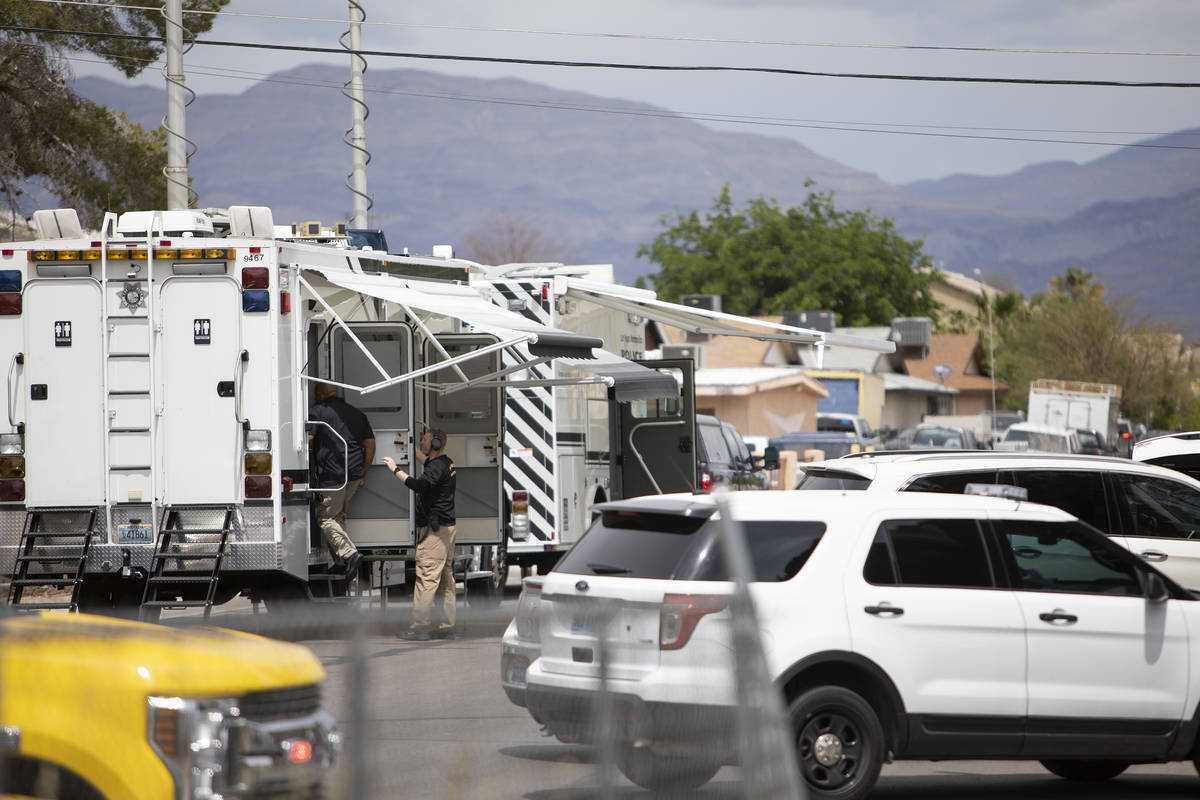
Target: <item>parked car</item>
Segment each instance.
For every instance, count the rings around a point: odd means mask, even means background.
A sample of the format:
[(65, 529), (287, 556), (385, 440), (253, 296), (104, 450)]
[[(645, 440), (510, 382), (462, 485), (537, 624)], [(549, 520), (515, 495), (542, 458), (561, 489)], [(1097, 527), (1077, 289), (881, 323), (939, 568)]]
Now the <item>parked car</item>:
[(1077, 434), (1074, 429), (1033, 423), (1018, 423), (1009, 427), (995, 447), (997, 451), (1016, 452), (1029, 451), (1072, 454), (1081, 452), (1081, 448)]
[(1132, 453), (1132, 448), (1135, 442), (1135, 435), (1133, 427), (1129, 419), (1122, 417), (1118, 417), (1117, 426), (1117, 440), (1115, 443), (1117, 455), (1123, 457), (1130, 458)]
[(884, 492), (910, 491), (963, 493), (969, 485), (1008, 485), (1023, 489), (1032, 502), (1058, 506), (1109, 535), (1114, 541), (1146, 559), (1184, 586), (1200, 591), (1200, 482), (1173, 470), (1120, 458), (1032, 453), (965, 453), (923, 454), (898, 452), (867, 454), (807, 465), (797, 488), (811, 490), (834, 488), (853, 491)]
[(1109, 455), (1110, 451), (1105, 442), (1103, 436), (1099, 431), (1083, 429), (1076, 429), (1077, 437), (1079, 441), (1079, 453), (1086, 455)]
[(871, 426), (864, 417), (859, 415), (824, 412), (818, 412), (816, 422), (816, 428), (818, 432), (852, 433), (856, 438), (862, 451), (868, 451), (879, 449), (881, 445), (878, 434)]
[(734, 489), (767, 489), (768, 478), (762, 467), (762, 462), (753, 458), (740, 434), (735, 427), (712, 416), (697, 414), (696, 419), (698, 456), (697, 461), (697, 487), (706, 492), (722, 485)]
[[(1194, 760), (1200, 770), (1197, 724), (1200, 683), (1200, 600), (1060, 508), (996, 498), (868, 491), (848, 499), (844, 492), (736, 494), (728, 504), (745, 531), (754, 575), (750, 584), (771, 684), (779, 689), (793, 733), (796, 761), (810, 797), (860, 800), (869, 794), (886, 759), (1038, 759), (1052, 774), (1090, 782), (1113, 777), (1133, 763)], [(535, 720), (563, 742), (606, 742), (625, 776), (648, 790), (689, 791), (735, 760), (738, 695), (731, 642), (733, 588), (721, 558), (714, 500), (710, 496), (668, 495), (605, 504), (599, 519), (545, 579), (532, 618), (513, 620), (539, 642), (539, 655), (524, 668), (523, 699)], [(1147, 626), (1155, 630), (1153, 658), (1147, 656)], [(599, 698), (605, 673), (608, 693)]]
[(904, 450), (909, 449), (917, 430), (917, 426), (912, 426), (901, 430), (893, 435), (884, 438), (882, 446), (882, 450)]
[(332, 716), (321, 708), (321, 685), (327, 675), (317, 658), (305, 647), (242, 633), (211, 628), (187, 630), (96, 616), (43, 611), (37, 614), (0, 614), (0, 795), (115, 800), (176, 800), (180, 798), (325, 797), (327, 779), (342, 744)]
[(1133, 460), (1172, 469), (1194, 478), (1200, 479), (1200, 432), (1195, 431), (1170, 434), (1139, 441), (1133, 445), (1131, 455)]
[(966, 428), (935, 425), (918, 425), (910, 444), (911, 449), (963, 449), (972, 450), (979, 449), (979, 445), (975, 437), (974, 432)]

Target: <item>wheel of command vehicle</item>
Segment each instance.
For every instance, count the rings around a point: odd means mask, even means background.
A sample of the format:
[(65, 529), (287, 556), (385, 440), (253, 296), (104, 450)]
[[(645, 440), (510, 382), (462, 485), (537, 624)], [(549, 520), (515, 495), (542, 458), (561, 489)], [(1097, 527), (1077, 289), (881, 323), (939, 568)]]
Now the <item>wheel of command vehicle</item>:
[(632, 782), (643, 788), (653, 791), (685, 791), (697, 788), (709, 782), (719, 769), (721, 764), (707, 759), (682, 756), (656, 754), (644, 748), (625, 747), (617, 753), (617, 765), (622, 774)]
[(1120, 760), (1067, 760), (1044, 760), (1040, 762), (1047, 770), (1058, 776), (1069, 780), (1095, 782), (1107, 780), (1115, 777), (1123, 772), (1130, 766), (1131, 762)]
[(859, 694), (841, 687), (823, 686), (806, 691), (792, 702), (789, 709), (790, 720), (796, 735), (796, 748), (799, 768), (812, 796), (840, 800), (855, 800), (866, 797), (878, 779), (884, 756), (884, 733), (876, 713)]

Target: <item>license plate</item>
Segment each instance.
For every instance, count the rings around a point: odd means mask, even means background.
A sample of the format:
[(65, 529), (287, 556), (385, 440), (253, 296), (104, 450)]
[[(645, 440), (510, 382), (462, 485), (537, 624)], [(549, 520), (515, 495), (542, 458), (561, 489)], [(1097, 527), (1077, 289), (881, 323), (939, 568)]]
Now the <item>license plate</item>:
[(594, 635), (596, 632), (596, 626), (590, 620), (584, 619), (577, 619), (572, 622), (571, 629), (571, 634)]
[(118, 526), (116, 544), (149, 544), (153, 543), (153, 529), (151, 525), (147, 524), (122, 524)]

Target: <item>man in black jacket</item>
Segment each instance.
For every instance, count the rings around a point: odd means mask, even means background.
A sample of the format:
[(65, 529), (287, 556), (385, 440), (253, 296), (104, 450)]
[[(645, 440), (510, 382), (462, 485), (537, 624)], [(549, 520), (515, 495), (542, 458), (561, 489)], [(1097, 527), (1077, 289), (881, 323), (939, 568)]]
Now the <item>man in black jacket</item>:
[[(400, 637), (423, 642), (432, 638), (453, 638), (456, 615), (455, 582), (452, 569), (456, 528), (455, 502), (456, 472), (453, 462), (445, 453), (446, 435), (440, 428), (424, 432), (414, 456), (425, 465), (420, 478), (408, 474), (389, 457), (383, 459), (388, 468), (414, 493), (417, 530), (416, 578), (411, 627)], [(435, 596), (440, 598), (443, 618), (436, 629), (431, 629), (431, 611)]]

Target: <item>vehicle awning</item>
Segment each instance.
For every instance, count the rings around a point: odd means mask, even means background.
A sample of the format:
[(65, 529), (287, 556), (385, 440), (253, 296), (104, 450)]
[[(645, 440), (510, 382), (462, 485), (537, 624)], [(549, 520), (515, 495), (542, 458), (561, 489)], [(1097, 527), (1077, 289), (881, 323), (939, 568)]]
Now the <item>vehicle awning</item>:
[(599, 283), (560, 275), (555, 277), (555, 294), (593, 303), (633, 314), (694, 333), (716, 335), (737, 336), (803, 345), (854, 347), (884, 353), (893, 353), (897, 347), (895, 341), (870, 339), (791, 326), (658, 300), (654, 292), (615, 284)]
[[(677, 396), (678, 388), (673, 378), (603, 350), (601, 339), (547, 326), (491, 303), (469, 286), (461, 284), (412, 280), (390, 275), (376, 275), (346, 272), (338, 269), (300, 265), (304, 269), (318, 274), (331, 284), (354, 293), (394, 303), (411, 312), (417, 311), (462, 321), (477, 331), (497, 336), (499, 344), (400, 376), (391, 376), (368, 355), (384, 379), (368, 387), (350, 387), (365, 393), (433, 372), (494, 350), (524, 345), (537, 364), (552, 359), (587, 372), (614, 389), (619, 400), (645, 399)], [(513, 368), (479, 378), (441, 389), (447, 391), (475, 386), (497, 385)], [(590, 382), (586, 379), (551, 379), (544, 381), (505, 381), (499, 385), (524, 386)], [(336, 313), (306, 281), (305, 285), (336, 318)]]

